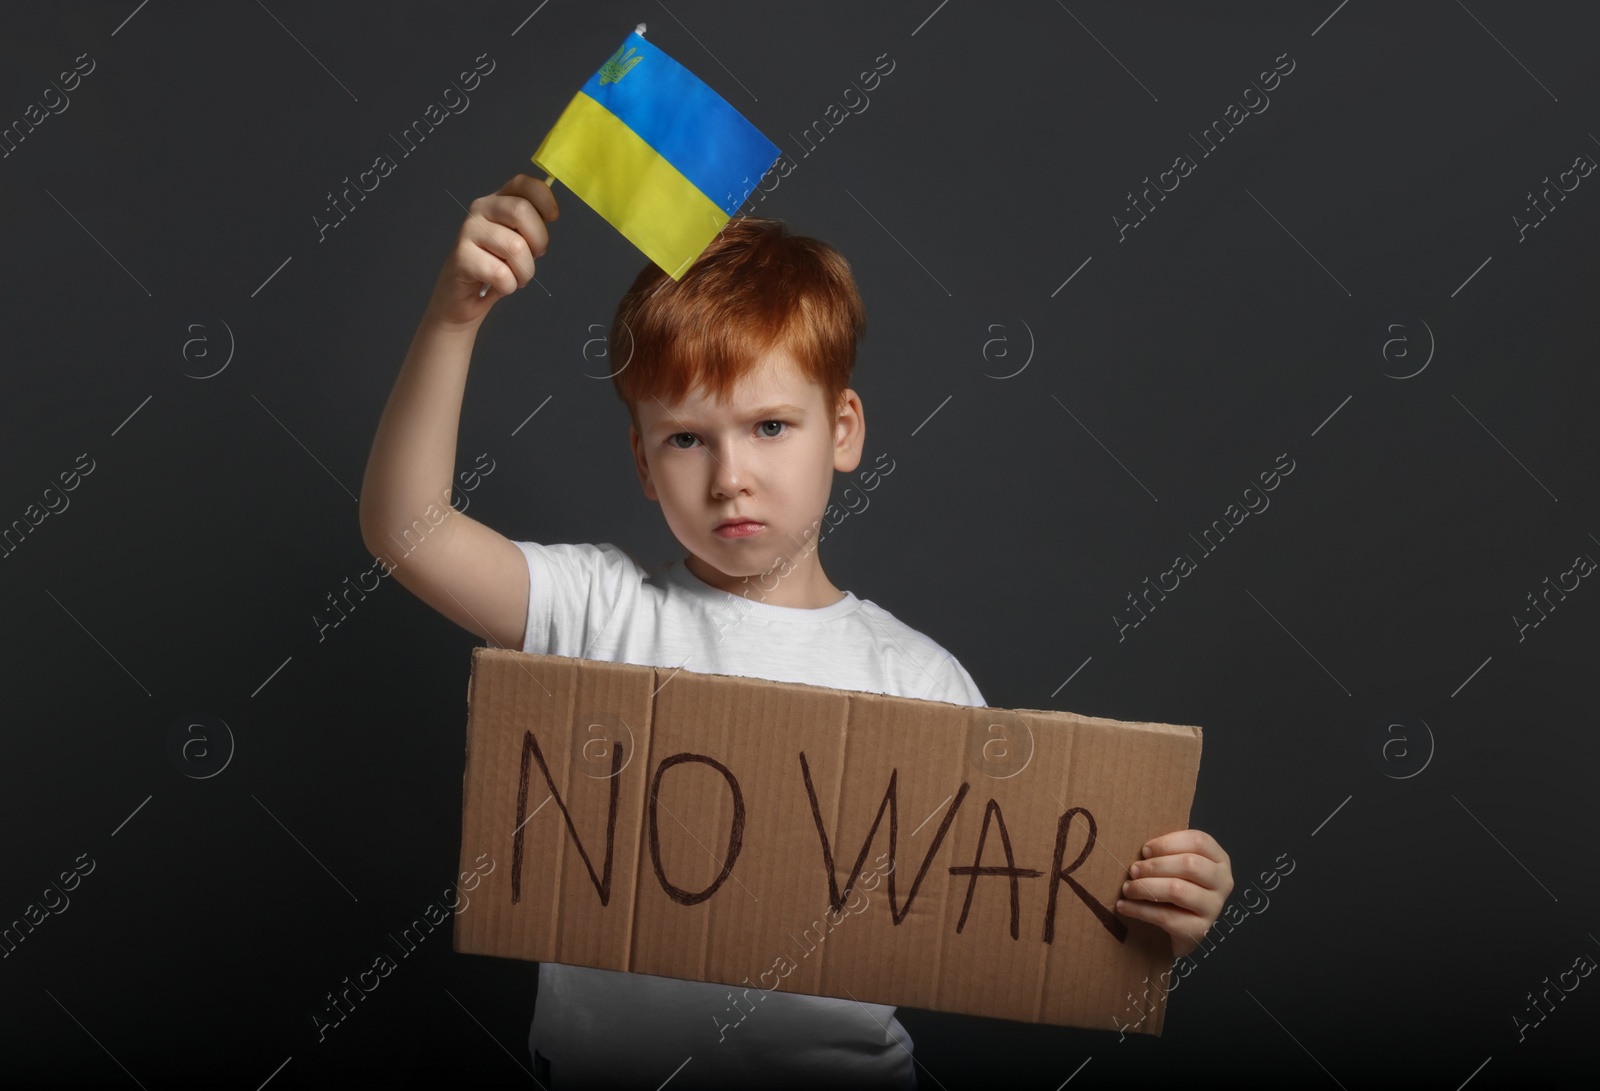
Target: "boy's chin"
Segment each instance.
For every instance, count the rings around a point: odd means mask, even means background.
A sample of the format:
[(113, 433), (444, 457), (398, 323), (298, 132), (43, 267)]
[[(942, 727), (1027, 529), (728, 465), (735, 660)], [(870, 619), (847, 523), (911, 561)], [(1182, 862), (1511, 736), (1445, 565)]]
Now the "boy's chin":
[(690, 553), (695, 564), (703, 572), (723, 581), (753, 582), (764, 577), (773, 570), (782, 570), (784, 566), (784, 557), (780, 555), (771, 559), (751, 556), (738, 561), (725, 558), (719, 563), (700, 554), (691, 549)]
[(720, 563), (699, 554), (694, 554), (694, 558), (703, 571), (728, 579), (750, 579), (760, 575), (766, 570), (759, 563), (753, 564), (747, 562), (742, 564), (732, 563), (725, 559)]

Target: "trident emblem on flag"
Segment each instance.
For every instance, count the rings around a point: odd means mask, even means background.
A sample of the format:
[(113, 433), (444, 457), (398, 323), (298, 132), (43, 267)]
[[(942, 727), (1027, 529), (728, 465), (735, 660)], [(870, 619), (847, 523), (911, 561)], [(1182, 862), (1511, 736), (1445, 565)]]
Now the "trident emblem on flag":
[(634, 56), (636, 50), (630, 46), (624, 54), (622, 46), (602, 65), (599, 71), (601, 85), (619, 82), (636, 65), (642, 60), (642, 56)]

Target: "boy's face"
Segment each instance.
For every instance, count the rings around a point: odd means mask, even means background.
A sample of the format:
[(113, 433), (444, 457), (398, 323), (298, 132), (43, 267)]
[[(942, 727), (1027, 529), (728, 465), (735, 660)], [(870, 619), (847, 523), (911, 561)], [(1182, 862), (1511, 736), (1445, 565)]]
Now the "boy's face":
[[(754, 595), (776, 605), (821, 606), (839, 598), (822, 573), (813, 543), (830, 493), (834, 471), (851, 472), (859, 465), (864, 437), (864, 418), (859, 396), (847, 389), (837, 409), (829, 412), (822, 387), (804, 376), (786, 350), (775, 349), (766, 353), (736, 386), (727, 405), (717, 404), (702, 389), (669, 406), (652, 397), (637, 406), (638, 431), (630, 425), (630, 442), (646, 497), (659, 503), (672, 533), (691, 554), (690, 569), (704, 581), (739, 595), (747, 589), (747, 577), (761, 577), (788, 561), (794, 569), (771, 591)], [(734, 518), (752, 521), (741, 530), (723, 525)]]

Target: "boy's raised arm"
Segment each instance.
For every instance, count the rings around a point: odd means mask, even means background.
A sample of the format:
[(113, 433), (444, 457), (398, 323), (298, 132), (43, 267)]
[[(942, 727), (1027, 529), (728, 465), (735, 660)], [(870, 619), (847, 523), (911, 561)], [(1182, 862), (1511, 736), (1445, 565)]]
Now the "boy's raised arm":
[[(454, 248), (444, 264), (379, 423), (361, 487), (359, 514), (362, 537), (369, 551), (395, 560), (394, 577), (419, 598), (468, 630), (503, 647), (521, 649), (527, 617), (528, 577), (525, 556), (509, 539), (451, 506), (458, 428), (471, 352), (479, 328), (493, 303), (529, 283), (549, 241), (545, 224), (559, 214), (554, 197), (545, 182), (520, 173), (494, 194), (474, 200)], [(490, 285), (486, 297), (479, 298), (480, 284)]]

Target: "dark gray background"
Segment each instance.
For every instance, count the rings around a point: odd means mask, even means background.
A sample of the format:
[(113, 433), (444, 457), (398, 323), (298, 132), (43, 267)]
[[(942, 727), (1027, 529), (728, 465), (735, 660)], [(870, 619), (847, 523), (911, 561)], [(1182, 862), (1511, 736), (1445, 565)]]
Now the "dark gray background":
[[(1182, 984), (1160, 1040), (904, 1010), (926, 1087), (976, 1086), (1003, 1064), (1022, 1088), (1140, 1086), (1190, 1076), (1242, 1086), (1375, 1086), (1390, 1076), (1485, 1089), (1556, 1077), (1592, 1036), (1600, 979), (1589, 978), (1519, 1042), (1526, 993), (1600, 947), (1594, 870), (1595, 669), (1600, 593), (1588, 580), (1519, 641), (1526, 596), (1600, 546), (1596, 513), (1594, 259), (1600, 178), (1585, 180), (1521, 243), (1512, 217), (1579, 155), (1600, 156), (1591, 6), (1503, 2), (1372, 4), (825, 3), (189, 4), (8, 5), (0, 17), (0, 118), (6, 126), (83, 52), (97, 65), (56, 114), (0, 163), (5, 315), (0, 526), (10, 526), (84, 452), (96, 469), (0, 566), (7, 644), (0, 915), (9, 920), (82, 852), (97, 862), (69, 904), (0, 964), (0, 1081), (58, 1086), (315, 1086), (328, 1081), (521, 1086), (536, 967), (452, 952), (440, 933), (320, 1043), (308, 1017), (456, 872), (469, 636), (389, 581), (318, 641), (326, 595), (368, 567), (354, 500), (379, 414), (467, 203), (517, 174), (560, 108), (637, 20), (799, 162), (757, 211), (831, 241), (851, 259), (870, 312), (855, 385), (866, 404), (868, 458), (887, 452), (898, 468), (825, 545), (829, 577), (940, 640), (966, 664), (990, 703), (1202, 725), (1206, 743), (1193, 820), (1227, 848), (1240, 886), (1286, 852), (1297, 864), (1270, 902)], [(497, 467), (470, 495), (471, 513), (515, 539), (618, 542), (650, 564), (681, 552), (629, 468), (625, 413), (585, 346), (643, 262), (633, 247), (559, 186), (564, 212), (534, 285), (497, 304), (479, 339), (461, 424), (459, 466), (485, 451)], [(452, 116), (320, 244), (312, 215), (483, 53), (496, 62), (463, 114)], [(172, 725), (195, 713), (222, 717), (237, 742), (227, 769), (197, 780), (167, 754)], [(1190, 542), (1283, 453), (1297, 468), (1211, 558)], [(870, 100), (807, 157), (793, 139), (884, 53), (896, 64)], [(1191, 139), (1283, 54), (1296, 68), (1208, 159)], [(1200, 166), (1122, 243), (1112, 222), (1133, 190), (1187, 152)], [(1188, 550), (1199, 569), (1124, 639), (1125, 596)], [(1423, 720), (1434, 740), (1427, 768), (1373, 755), (1386, 725)], [(1427, 369), (1412, 378), (1380, 349), (1394, 323)]]

